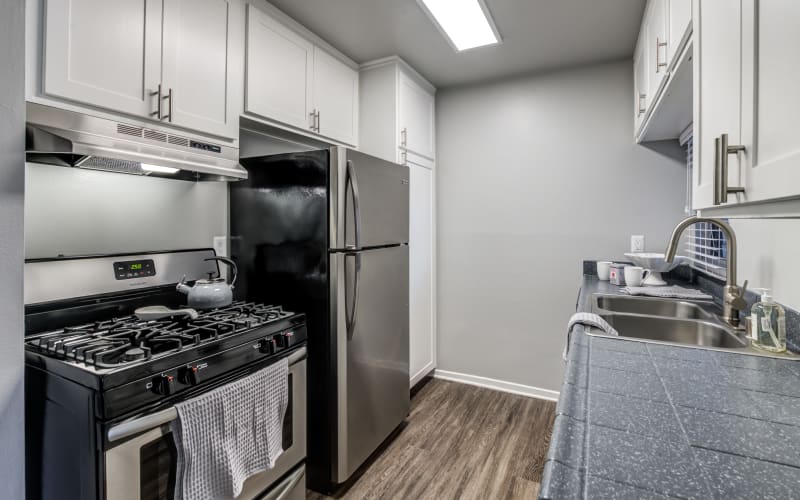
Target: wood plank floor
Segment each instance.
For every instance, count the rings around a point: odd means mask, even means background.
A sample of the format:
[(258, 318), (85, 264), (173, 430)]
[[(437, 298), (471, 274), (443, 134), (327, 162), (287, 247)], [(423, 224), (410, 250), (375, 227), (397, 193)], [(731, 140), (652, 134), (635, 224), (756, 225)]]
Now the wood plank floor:
[[(408, 424), (405, 428), (341, 498), (349, 500), (374, 499), (536, 499), (543, 465), (555, 416), (555, 403), (490, 390), (472, 386), (434, 379), (429, 382), (413, 397)], [(307, 499), (320, 500), (331, 498), (309, 491)]]

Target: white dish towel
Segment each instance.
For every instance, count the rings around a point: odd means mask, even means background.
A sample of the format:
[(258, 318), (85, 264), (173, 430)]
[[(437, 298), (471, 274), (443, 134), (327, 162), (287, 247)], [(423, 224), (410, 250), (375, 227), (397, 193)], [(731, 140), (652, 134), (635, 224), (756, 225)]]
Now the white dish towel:
[(607, 335), (618, 336), (618, 332), (607, 322), (600, 316), (594, 313), (582, 312), (573, 314), (569, 321), (567, 329), (567, 335), (565, 347), (562, 356), (563, 360), (566, 361), (570, 345), (571, 336), (573, 327), (579, 324), (585, 326), (589, 326), (598, 328), (604, 331)]
[(625, 287), (621, 289), (621, 292), (626, 294), (644, 296), (664, 298), (671, 298), (695, 300), (713, 300), (712, 296), (699, 290), (686, 288), (678, 286), (651, 286), (647, 287)]
[(171, 425), (178, 453), (176, 484), (176, 498), (190, 500), (229, 498), (238, 496), (246, 479), (252, 475), (272, 467), (282, 452), (282, 426), (288, 403), (288, 359), (283, 359), (255, 373), (192, 399), (175, 405), (179, 417)]

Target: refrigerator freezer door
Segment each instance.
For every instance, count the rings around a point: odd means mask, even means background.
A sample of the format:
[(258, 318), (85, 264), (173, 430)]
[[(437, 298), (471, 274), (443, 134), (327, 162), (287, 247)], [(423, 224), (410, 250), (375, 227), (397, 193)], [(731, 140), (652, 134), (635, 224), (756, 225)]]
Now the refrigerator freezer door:
[(337, 250), (385, 246), (408, 242), (409, 224), (409, 168), (345, 148), (332, 148), (330, 156), (330, 201), (330, 249)]
[(345, 482), (408, 415), (410, 406), (409, 387), (409, 328), (408, 289), (409, 263), (408, 246), (401, 246), (357, 252), (331, 254), (331, 332), (335, 335), (337, 382), (337, 440), (332, 472), (335, 483)]

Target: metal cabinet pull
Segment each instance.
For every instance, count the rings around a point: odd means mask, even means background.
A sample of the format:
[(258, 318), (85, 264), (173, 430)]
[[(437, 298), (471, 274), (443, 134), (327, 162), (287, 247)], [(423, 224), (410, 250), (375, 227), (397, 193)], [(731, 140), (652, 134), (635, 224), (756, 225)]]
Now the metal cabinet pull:
[(643, 101), (647, 100), (646, 99), (646, 94), (641, 93), (643, 94), (639, 94), (638, 112), (638, 116), (640, 116), (646, 112), (646, 106), (643, 105)]
[(170, 122), (174, 121), (173, 120), (173, 100), (174, 102), (173, 93), (173, 89), (169, 88), (167, 96), (162, 97), (164, 100), (168, 100), (168, 115), (159, 116), (161, 120), (166, 119)]
[(162, 85), (159, 83), (156, 91), (151, 93), (152, 96), (156, 96), (157, 100), (157, 110), (150, 115), (156, 116), (158, 120), (163, 120), (162, 113)]
[(408, 154), (406, 150), (402, 150), (401, 153), (402, 160), (401, 163), (403, 165), (407, 165), (408, 163)]
[(309, 128), (313, 131), (316, 131), (316, 110), (312, 110), (311, 114), (310, 112), (309, 115), (310, 119), (311, 117), (311, 124)]
[(667, 62), (660, 62), (660, 47), (667, 47), (667, 42), (661, 42), (657, 36), (656, 41), (656, 73), (660, 73), (660, 68), (667, 66)]
[(319, 133), (320, 133), (321, 129), (321, 112), (322, 111), (318, 110), (316, 112), (316, 132)]
[(407, 128), (403, 128), (401, 131), (401, 146), (406, 147), (407, 145)]
[(746, 151), (746, 147), (742, 145), (728, 145), (729, 138), (728, 134), (722, 134), (719, 138), (715, 138), (715, 165), (714, 188), (714, 205), (726, 204), (728, 200), (728, 194), (745, 192), (745, 187), (728, 187), (728, 159), (729, 155)]

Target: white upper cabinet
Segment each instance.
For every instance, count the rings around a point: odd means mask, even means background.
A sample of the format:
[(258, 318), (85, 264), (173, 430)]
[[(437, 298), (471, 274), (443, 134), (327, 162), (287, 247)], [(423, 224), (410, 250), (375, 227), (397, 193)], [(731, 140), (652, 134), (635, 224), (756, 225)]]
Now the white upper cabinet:
[(679, 55), (679, 49), (682, 47), (692, 30), (692, 0), (668, 0), (668, 13), (667, 20), (668, 24), (667, 51), (667, 61), (671, 67)]
[[(742, 0), (742, 27), (742, 124), (741, 141), (731, 137), (730, 143), (745, 146), (745, 152), (729, 156), (729, 162), (737, 161), (734, 156), (742, 158), (742, 185), (746, 190), (740, 196), (741, 202), (758, 202), (800, 196), (800, 137), (797, 118), (800, 114), (800, 93), (797, 86), (800, 81), (800, 67), (795, 63), (797, 50), (800, 45), (800, 1), (772, 1)], [(735, 179), (728, 179), (734, 185)]]
[(411, 152), (433, 159), (435, 155), (435, 100), (433, 95), (424, 89), (402, 70), (399, 75), (399, 122), (401, 146)]
[(252, 5), (247, 4), (247, 51), (245, 95), (245, 112), (303, 129), (311, 130), (315, 129), (312, 108), (312, 79), (314, 47), (310, 42)]
[[(695, 4), (696, 29), (694, 36), (694, 103), (694, 138), (693, 143), (695, 163), (693, 174), (693, 209), (700, 209), (715, 206), (715, 189), (719, 180), (718, 164), (719, 156), (716, 150), (716, 144), (723, 134), (728, 134), (730, 144), (739, 144), (741, 139), (740, 121), (741, 117), (740, 97), (741, 93), (741, 8), (739, 3), (728, 0), (704, 0)], [(738, 187), (741, 155), (729, 155), (728, 160), (728, 184)], [(736, 194), (728, 200), (735, 202)]]
[(667, 0), (650, 0), (645, 25), (645, 49), (648, 53), (648, 94), (651, 98), (651, 102), (655, 102), (655, 97), (666, 77), (668, 69), (667, 56), (668, 52), (667, 29), (667, 13), (666, 6)]
[(244, 113), (249, 116), (279, 127), (302, 131), (306, 135), (320, 136), (340, 144), (356, 146), (358, 138), (359, 88), (358, 71), (310, 40), (308, 36), (271, 15), (252, 4), (247, 3), (246, 67)]
[(238, 136), (238, 112), (231, 104), (229, 90), (240, 75), (233, 72), (231, 63), (230, 32), (236, 19), (232, 12), (232, 2), (221, 0), (54, 0), (41, 3), (31, 2), (33, 10), (42, 5), (43, 30), (41, 54), (43, 61), (29, 60), (28, 64), (41, 65), (41, 84), (35, 84), (31, 97), (49, 105), (82, 105), (193, 130), (204, 134), (236, 140)]
[(636, 48), (634, 55), (634, 109), (635, 131), (638, 131), (645, 117), (648, 106), (648, 94), (649, 90), (648, 86), (647, 57), (648, 53), (645, 49), (645, 44), (640, 40)]
[(691, 66), (692, 0), (649, 0), (646, 6), (634, 55), (635, 141), (642, 142), (678, 138), (691, 122), (692, 118), (691, 86), (692, 76)]
[(711, 209), (717, 215), (745, 215), (751, 212), (759, 216), (796, 214), (797, 209), (773, 204), (764, 207), (765, 203), (800, 198), (800, 138), (797, 134), (796, 116), (800, 113), (800, 95), (797, 91), (800, 69), (786, 61), (793, 61), (795, 48), (800, 46), (800, 31), (796, 30), (800, 15), (800, 4), (796, 2), (777, 2), (704, 0), (695, 7), (698, 56), (695, 61), (695, 137), (696, 159), (693, 204), (694, 209)]
[(231, 67), (229, 56), (229, 30), (232, 4), (227, 0), (164, 0), (163, 63), (162, 93), (165, 93), (168, 119), (171, 123), (187, 128), (226, 137), (238, 137), (238, 111), (230, 109), (227, 96)]
[(314, 47), (314, 81), (312, 94), (316, 115), (316, 127), (319, 134), (347, 144), (356, 144), (358, 137), (358, 100), (359, 84), (358, 73), (320, 48)]
[(157, 100), (155, 93), (161, 80), (161, 34), (162, 2), (158, 0), (59, 0), (45, 2), (44, 23), (44, 60), (42, 90), (46, 95), (117, 111), (149, 119), (156, 112)]
[(365, 152), (403, 165), (410, 156), (417, 156), (431, 160), (431, 166), (435, 157), (435, 88), (398, 57), (394, 56), (362, 65), (360, 89), (360, 147)]

